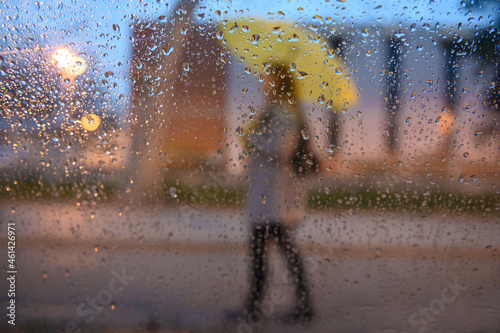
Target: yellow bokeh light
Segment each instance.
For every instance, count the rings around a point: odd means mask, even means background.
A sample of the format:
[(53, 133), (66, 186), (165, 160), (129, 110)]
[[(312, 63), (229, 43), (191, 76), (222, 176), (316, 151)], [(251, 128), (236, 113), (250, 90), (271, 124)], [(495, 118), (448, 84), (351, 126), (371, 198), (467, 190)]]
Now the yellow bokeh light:
[(81, 125), (85, 130), (89, 131), (93, 131), (97, 130), (101, 123), (101, 121), (100, 117), (94, 114), (88, 114), (81, 117)]

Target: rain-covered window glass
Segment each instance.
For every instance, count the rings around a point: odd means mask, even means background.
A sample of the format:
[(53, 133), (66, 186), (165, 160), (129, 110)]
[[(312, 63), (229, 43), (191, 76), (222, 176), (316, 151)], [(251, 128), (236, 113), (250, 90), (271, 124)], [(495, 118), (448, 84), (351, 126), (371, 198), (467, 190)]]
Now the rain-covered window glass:
[(498, 260), (500, 208), (498, 174), (500, 166), (500, 1), (492, 0), (394, 1), (237, 1), (189, 0), (99, 1), (86, 0), (6, 1), (0, 3), (0, 216), (2, 332), (397, 332), (500, 332), (500, 284)]

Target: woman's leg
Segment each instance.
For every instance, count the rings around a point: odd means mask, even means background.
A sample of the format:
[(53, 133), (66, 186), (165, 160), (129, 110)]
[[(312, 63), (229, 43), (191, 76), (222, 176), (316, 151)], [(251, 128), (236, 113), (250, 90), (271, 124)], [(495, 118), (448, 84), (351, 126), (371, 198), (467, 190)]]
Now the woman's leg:
[(266, 245), (268, 234), (268, 226), (258, 225), (254, 225), (252, 229), (251, 242), (250, 246), (251, 248), (251, 268), (250, 270), (251, 274), (250, 297), (247, 310), (248, 310), (250, 314), (256, 310), (256, 306), (263, 298), (267, 267), (266, 262)]
[(297, 301), (296, 310), (298, 316), (310, 317), (311, 311), (309, 292), (306, 282), (304, 267), (297, 248), (292, 238), (292, 233), (290, 229), (282, 226), (277, 226), (275, 231), (279, 245), (285, 255), (288, 267), (291, 273), (293, 281), (296, 286), (296, 293)]

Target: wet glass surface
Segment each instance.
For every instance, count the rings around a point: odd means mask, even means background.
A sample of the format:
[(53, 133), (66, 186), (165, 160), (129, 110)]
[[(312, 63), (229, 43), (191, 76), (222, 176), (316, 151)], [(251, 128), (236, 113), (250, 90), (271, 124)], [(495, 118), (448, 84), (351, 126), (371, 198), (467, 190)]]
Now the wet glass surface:
[(244, 2), (238, 1), (164, 1), (100, 2), (87, 1), (3, 2), (0, 6), (0, 198), (2, 331), (23, 332), (447, 332), (500, 332), (498, 244), (500, 240), (498, 176), (500, 163), (499, 118), (499, 1), (347, 1)]

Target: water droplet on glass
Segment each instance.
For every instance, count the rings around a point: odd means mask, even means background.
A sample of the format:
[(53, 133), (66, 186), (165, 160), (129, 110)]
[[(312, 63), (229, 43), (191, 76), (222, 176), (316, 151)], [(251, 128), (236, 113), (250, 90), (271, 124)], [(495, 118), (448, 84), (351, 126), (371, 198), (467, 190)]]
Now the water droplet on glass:
[(263, 204), (266, 204), (266, 196), (264, 195), (260, 195), (260, 199)]
[(318, 103), (323, 104), (326, 102), (326, 99), (324, 95), (322, 93), (318, 98)]
[(274, 34), (278, 34), (282, 32), (282, 30), (281, 26), (276, 26), (272, 28), (272, 33)]
[(244, 128), (240, 126), (238, 126), (236, 130), (236, 134), (239, 136), (243, 136), (245, 133)]
[(168, 56), (173, 53), (174, 47), (167, 44), (162, 47), (162, 53), (166, 56)]
[(236, 22), (235, 22), (233, 26), (228, 30), (230, 34), (231, 33), (234, 33), (238, 28), (239, 27)]
[(301, 134), (302, 134), (302, 138), (305, 140), (308, 140), (309, 138), (309, 134), (307, 130), (308, 129), (302, 129)]
[(411, 124), (412, 120), (412, 118), (411, 117), (407, 117), (406, 120), (406, 124)]
[(250, 40), (252, 44), (257, 45), (259, 44), (260, 39), (260, 35), (256, 34), (255, 34), (251, 36), (251, 40)]
[(177, 189), (174, 187), (170, 187), (169, 189), (169, 193), (172, 199), (173, 197), (174, 199), (177, 198)]
[(316, 32), (319, 28), (318, 26), (311, 24), (307, 27), (309, 27), (309, 29)]
[(306, 72), (301, 71), (297, 71), (296, 77), (299, 79), (305, 79), (303, 78), (307, 77), (308, 73)]

